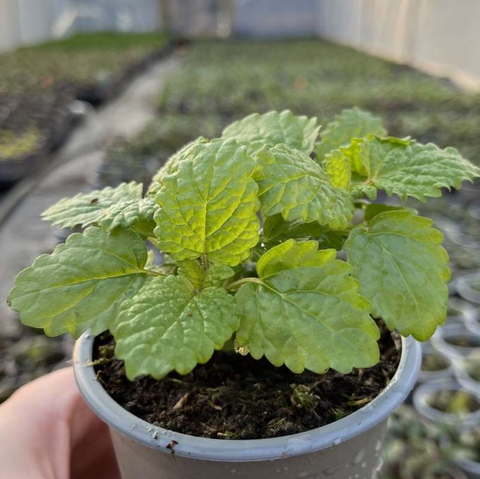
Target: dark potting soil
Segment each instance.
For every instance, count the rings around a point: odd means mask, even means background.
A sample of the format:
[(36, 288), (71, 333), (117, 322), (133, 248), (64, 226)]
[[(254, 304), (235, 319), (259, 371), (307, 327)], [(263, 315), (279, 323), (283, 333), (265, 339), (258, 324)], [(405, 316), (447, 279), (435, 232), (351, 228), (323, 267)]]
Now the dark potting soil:
[(211, 360), (205, 365), (198, 365), (190, 374), (183, 376), (172, 372), (159, 382), (149, 377), (140, 378), (132, 382), (126, 378), (123, 362), (113, 358), (114, 340), (108, 332), (96, 339), (95, 350), (97, 378), (114, 400), (131, 413), (154, 425), (189, 435), (221, 439), (256, 439), (277, 437), (299, 433), (323, 426), (349, 415), (370, 402), (386, 387), (396, 372), (401, 353), (401, 344), (399, 338), (395, 337), (382, 326), (382, 334), (380, 342), (381, 360), (374, 368), (352, 370), (351, 374), (343, 375), (332, 370), (322, 375), (306, 371), (301, 374), (294, 374), (285, 367), (276, 368), (265, 359), (255, 360), (249, 356), (219, 351), (215, 352)]

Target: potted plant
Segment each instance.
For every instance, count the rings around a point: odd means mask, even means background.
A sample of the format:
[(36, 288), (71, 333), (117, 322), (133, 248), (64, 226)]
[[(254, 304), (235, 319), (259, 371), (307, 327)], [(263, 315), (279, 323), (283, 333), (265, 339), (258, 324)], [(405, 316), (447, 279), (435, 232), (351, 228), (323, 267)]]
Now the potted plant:
[[(371, 204), (380, 189), (403, 199), (441, 196), (441, 188), (460, 187), (463, 180), (473, 180), (480, 171), (456, 151), (387, 136), (379, 119), (361, 110), (346, 110), (324, 129), (319, 142), (316, 118), (296, 117), (289, 111), (254, 114), (225, 128), (221, 139), (198, 139), (175, 154), (155, 177), (145, 198), (140, 184), (130, 183), (62, 200), (43, 214), (45, 219), (63, 227), (85, 226), (84, 234), (74, 233), (50, 255), (43, 255), (18, 276), (8, 299), (24, 324), (43, 329), (50, 337), (69, 332), (77, 339), (74, 365), (79, 388), (92, 409), (111, 426), (123, 478), (262, 477), (316, 478), (326, 476), (346, 478), (352, 475), (371, 477), (380, 466), (380, 451), (387, 418), (413, 387), (420, 364), (420, 349), (415, 340), (426, 341), (445, 320), (450, 272), (441, 234), (432, 227), (432, 221), (405, 207)], [(164, 254), (164, 264), (153, 263), (145, 245)]]

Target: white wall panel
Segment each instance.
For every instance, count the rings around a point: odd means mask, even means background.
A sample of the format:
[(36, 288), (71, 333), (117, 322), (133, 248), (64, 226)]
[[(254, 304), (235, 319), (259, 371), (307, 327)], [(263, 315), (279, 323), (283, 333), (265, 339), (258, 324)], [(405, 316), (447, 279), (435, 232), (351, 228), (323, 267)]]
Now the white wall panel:
[(362, 0), (352, 0), (346, 1), (342, 0), (338, 1), (333, 0), (330, 2), (329, 11), (330, 15), (329, 20), (330, 27), (329, 36), (330, 39), (346, 45), (355, 46), (359, 45), (361, 37), (361, 24), (362, 18), (361, 14), (362, 10)]
[(8, 50), (14, 48), (19, 42), (19, 32), (17, 27), (18, 23), (18, 5), (16, 0), (0, 0), (0, 51)]
[(399, 62), (409, 64), (431, 73), (449, 77), (463, 87), (480, 90), (480, 0), (319, 0), (317, 28), (320, 36), (345, 44), (355, 46), (361, 50)]
[(480, 87), (480, 0), (421, 0), (420, 10), (418, 14), (418, 29), (416, 37), (416, 47), (412, 53), (412, 61), (416, 66), (425, 68), (439, 74), (448, 76), (467, 87)]

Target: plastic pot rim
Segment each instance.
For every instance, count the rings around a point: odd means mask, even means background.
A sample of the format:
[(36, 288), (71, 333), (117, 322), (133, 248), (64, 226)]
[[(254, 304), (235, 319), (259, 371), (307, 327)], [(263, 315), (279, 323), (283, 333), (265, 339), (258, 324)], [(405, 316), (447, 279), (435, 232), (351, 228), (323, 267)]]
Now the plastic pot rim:
[(433, 395), (442, 391), (465, 391), (480, 400), (479, 395), (470, 390), (466, 390), (456, 379), (452, 378), (433, 380), (422, 384), (413, 392), (413, 404), (418, 413), (423, 417), (433, 422), (451, 426), (475, 426), (480, 424), (480, 410), (470, 413), (462, 418), (455, 414), (441, 411), (433, 407), (428, 403), (428, 399)]
[(418, 379), (418, 383), (422, 383), (433, 380), (440, 379), (444, 379), (448, 378), (453, 377), (455, 372), (454, 361), (452, 358), (440, 352), (434, 348), (432, 344), (428, 342), (421, 345), (422, 355), (422, 364), (425, 357), (429, 355), (435, 355), (440, 357), (446, 361), (448, 365), (446, 368), (438, 370), (432, 371), (424, 370), (420, 369)]
[(204, 438), (182, 434), (155, 426), (131, 414), (112, 399), (96, 379), (94, 368), (91, 364), (94, 338), (88, 330), (77, 340), (74, 351), (73, 366), (78, 387), (84, 399), (96, 415), (118, 432), (148, 447), (164, 451), (171, 452), (167, 447), (175, 440), (175, 455), (195, 459), (224, 462), (250, 462), (280, 459), (309, 453), (337, 445), (368, 430), (388, 418), (397, 407), (404, 401), (416, 382), (421, 363), (421, 347), (412, 337), (402, 339), (402, 355), (397, 371), (388, 386), (371, 402), (359, 410), (344, 418), (322, 427), (294, 435), (276, 438), (247, 440), (228, 440)]
[(480, 341), (480, 336), (472, 331), (463, 323), (445, 325), (443, 328), (439, 328), (431, 339), (431, 342), (434, 348), (440, 353), (448, 357), (454, 361), (462, 357), (466, 357), (480, 347), (478, 346), (456, 346), (445, 340), (445, 337), (454, 336), (459, 336), (463, 335), (468, 336)]
[(458, 294), (465, 300), (472, 302), (476, 304), (480, 304), (480, 292), (472, 288), (470, 284), (471, 280), (480, 280), (480, 272), (471, 272), (459, 277), (456, 281), (456, 286)]
[(463, 386), (466, 390), (474, 394), (480, 398), (480, 381), (476, 380), (469, 374), (467, 365), (468, 357), (463, 357), (465, 358), (460, 358), (454, 361), (454, 369), (455, 377), (459, 384)]
[[(471, 321), (476, 321), (478, 314), (476, 307), (470, 302), (462, 298), (455, 298), (449, 297), (449, 306), (452, 306), (456, 309), (461, 313), (458, 317), (452, 316), (448, 316), (446, 321), (447, 327), (451, 324), (464, 324), (467, 326)], [(480, 329), (480, 323), (479, 326)]]

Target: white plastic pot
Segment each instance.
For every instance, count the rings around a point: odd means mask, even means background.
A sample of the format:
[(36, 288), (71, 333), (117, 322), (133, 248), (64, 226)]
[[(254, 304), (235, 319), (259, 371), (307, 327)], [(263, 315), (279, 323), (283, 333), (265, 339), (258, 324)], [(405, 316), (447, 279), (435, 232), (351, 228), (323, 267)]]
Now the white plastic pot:
[(78, 386), (85, 400), (96, 414), (109, 425), (123, 479), (271, 479), (318, 479), (326, 477), (333, 479), (370, 479), (376, 477), (376, 472), (382, 465), (381, 451), (387, 420), (392, 413), (404, 400), (414, 386), (420, 366), (421, 358), (420, 345), (410, 338), (403, 340), (403, 349), (400, 365), (393, 379), (383, 392), (369, 404), (349, 416), (326, 426), (304, 433), (272, 439), (246, 440), (220, 440), (189, 436), (153, 426), (128, 412), (113, 400), (96, 380), (94, 369), (91, 364), (94, 339), (87, 331), (77, 342), (74, 354), (74, 369)]
[[(427, 422), (429, 421), (438, 425), (462, 427), (471, 427), (480, 425), (480, 410), (468, 414), (461, 418), (456, 414), (441, 411), (431, 406), (430, 403), (431, 399), (443, 391), (459, 391), (465, 389), (454, 379), (448, 379), (444, 380), (440, 380), (427, 382), (419, 386), (413, 394), (413, 403), (415, 408), (421, 417)], [(470, 392), (472, 395), (476, 396), (474, 393)]]
[(442, 357), (448, 365), (445, 369), (438, 370), (434, 371), (420, 370), (417, 383), (423, 383), (429, 381), (450, 378), (454, 376), (454, 369), (453, 362), (451, 358), (442, 354), (435, 349), (432, 344), (427, 342), (421, 345), (422, 353), (422, 363), (428, 355), (438, 355)]
[(480, 304), (480, 292), (471, 286), (474, 284), (480, 284), (480, 276), (478, 272), (467, 274), (457, 279), (456, 284), (457, 291), (460, 296), (466, 300), (476, 304)]
[[(437, 351), (453, 360), (468, 356), (474, 352), (477, 351), (480, 346), (480, 336), (473, 333), (462, 324), (452, 324), (438, 329), (432, 338), (431, 342)], [(471, 346), (459, 346), (451, 343), (458, 337), (465, 337), (471, 342)]]
[(456, 359), (454, 364), (455, 376), (460, 385), (467, 390), (472, 392), (480, 397), (480, 382), (471, 377), (468, 371), (468, 366), (467, 364), (468, 358)]
[[(478, 311), (472, 304), (467, 301), (454, 297), (450, 297), (448, 307), (446, 324), (449, 325), (460, 323), (468, 327), (469, 323), (477, 322), (478, 315)], [(480, 333), (480, 323), (478, 323), (478, 330)]]
[(476, 309), (472, 307), (473, 309), (471, 313), (465, 319), (465, 323), (464, 323), (466, 327), (470, 332), (479, 336), (480, 336), (480, 313), (479, 309)]

